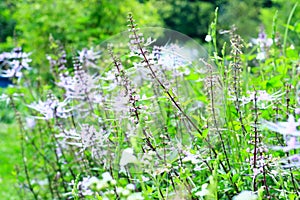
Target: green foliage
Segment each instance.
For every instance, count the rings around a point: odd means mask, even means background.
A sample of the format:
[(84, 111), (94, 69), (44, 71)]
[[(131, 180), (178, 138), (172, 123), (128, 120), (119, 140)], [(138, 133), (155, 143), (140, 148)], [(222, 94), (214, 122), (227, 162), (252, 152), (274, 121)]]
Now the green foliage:
[(13, 36), (16, 23), (16, 21), (15, 20), (11, 18), (12, 13), (14, 9), (14, 6), (9, 1), (3, 0), (4, 1), (0, 1), (0, 11), (1, 9), (0, 16), (0, 51), (3, 51), (11, 49), (13, 47), (12, 40), (12, 36)]
[(127, 12), (132, 12), (141, 19), (140, 26), (153, 26), (162, 25), (155, 8), (149, 3), (142, 4), (135, 0), (116, 1), (102, 0), (77, 1), (71, 0), (58, 1), (54, 0), (46, 1), (42, 0), (34, 1), (29, 0), (25, 1), (14, 1), (16, 8), (13, 17), (17, 23), (16, 28), (18, 45), (23, 46), (25, 50), (33, 52), (34, 66), (40, 66), (42, 72), (46, 70), (47, 62), (45, 54), (49, 52), (49, 38), (51, 37), (60, 41), (63, 46), (69, 51), (75, 54), (77, 49), (81, 49), (87, 46), (94, 46), (99, 44), (108, 37), (126, 30), (126, 21), (122, 20), (127, 16)]
[(256, 36), (258, 31), (257, 29), (261, 23), (259, 18), (260, 14), (260, 9), (261, 9), (263, 5), (263, 1), (259, 0), (249, 0), (251, 1), (245, 0), (230, 0), (225, 5), (220, 7), (220, 11), (219, 24), (220, 28), (223, 29), (228, 30), (232, 24), (236, 25), (237, 29), (237, 33), (243, 37), (243, 38), (248, 39)]
[(158, 8), (158, 12), (168, 28), (175, 30), (188, 35), (196, 39), (200, 39), (204, 40), (209, 24), (213, 17), (213, 12), (215, 7), (214, 4), (208, 1), (190, 1), (170, 0), (165, 1), (153, 1), (154, 5)]
[[(260, 19), (265, 26), (268, 34), (271, 34), (272, 30), (272, 26), (267, 26), (272, 20), (274, 14), (278, 9), (278, 27), (280, 32), (283, 32), (285, 28), (285, 25), (288, 19), (290, 13), (293, 7), (296, 3), (300, 3), (296, 0), (287, 1), (281, 0), (273, 0), (273, 6), (269, 8), (263, 8), (261, 11)], [(299, 11), (299, 7), (298, 7), (294, 14), (294, 17), (292, 18), (291, 25), (294, 26), (298, 24), (299, 24), (299, 17), (300, 19)], [(294, 33), (291, 33), (290, 37), (294, 37)]]
[(20, 163), (21, 158), (19, 145), (15, 141), (19, 139), (18, 134), (18, 129), (16, 125), (8, 125), (1, 122), (0, 125), (0, 166), (0, 194), (3, 199), (18, 199), (18, 185), (16, 177), (17, 175), (17, 170), (20, 169), (21, 161)]

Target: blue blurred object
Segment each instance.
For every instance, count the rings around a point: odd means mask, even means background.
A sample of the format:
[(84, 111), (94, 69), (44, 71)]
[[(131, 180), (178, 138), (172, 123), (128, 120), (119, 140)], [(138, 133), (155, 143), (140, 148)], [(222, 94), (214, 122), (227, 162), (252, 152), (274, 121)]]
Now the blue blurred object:
[(3, 77), (0, 76), (0, 87), (5, 88), (12, 84), (12, 82), (9, 78)]

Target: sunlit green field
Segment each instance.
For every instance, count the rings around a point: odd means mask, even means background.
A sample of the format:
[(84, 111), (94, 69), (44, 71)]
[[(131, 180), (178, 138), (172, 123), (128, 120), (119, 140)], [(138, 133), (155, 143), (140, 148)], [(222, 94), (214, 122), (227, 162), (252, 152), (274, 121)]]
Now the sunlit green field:
[(8, 125), (2, 123), (0, 126), (0, 153), (1, 151), (0, 158), (0, 195), (2, 199), (18, 199), (18, 186), (16, 176), (16, 170), (20, 166), (21, 162), (21, 158), (20, 149), (18, 143), (19, 134), (18, 133), (18, 128), (14, 125)]

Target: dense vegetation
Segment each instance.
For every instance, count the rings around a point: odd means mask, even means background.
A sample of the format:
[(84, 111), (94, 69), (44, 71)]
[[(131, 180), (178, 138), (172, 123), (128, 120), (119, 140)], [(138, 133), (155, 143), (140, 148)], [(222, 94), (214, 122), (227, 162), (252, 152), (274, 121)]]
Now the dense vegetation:
[[(3, 11), (0, 16), (1, 30), (0, 75), (15, 84), (1, 90), (0, 101), (1, 170), (1, 195), (7, 199), (235, 199), (298, 199), (300, 195), (300, 130), (300, 112), (299, 7), (295, 1), (222, 1), (132, 1), (62, 1), (14, 1), (1, 1), (0, 7)], [(163, 26), (180, 32), (159, 28), (142, 28), (153, 26)]]

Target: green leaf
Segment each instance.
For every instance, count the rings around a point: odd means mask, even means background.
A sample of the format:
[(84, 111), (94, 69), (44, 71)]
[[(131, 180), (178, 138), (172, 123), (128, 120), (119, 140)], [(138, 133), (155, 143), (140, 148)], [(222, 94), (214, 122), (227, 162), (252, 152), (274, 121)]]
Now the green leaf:
[(240, 174), (234, 174), (232, 178), (233, 183), (237, 182), (238, 178), (239, 180)]
[(277, 88), (285, 86), (284, 85), (282, 81), (281, 82), (282, 75), (278, 75), (278, 76), (273, 77), (269, 80), (267, 81), (266, 86), (267, 89), (273, 88)]

